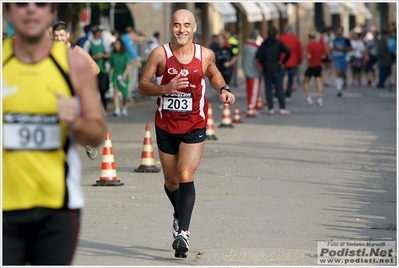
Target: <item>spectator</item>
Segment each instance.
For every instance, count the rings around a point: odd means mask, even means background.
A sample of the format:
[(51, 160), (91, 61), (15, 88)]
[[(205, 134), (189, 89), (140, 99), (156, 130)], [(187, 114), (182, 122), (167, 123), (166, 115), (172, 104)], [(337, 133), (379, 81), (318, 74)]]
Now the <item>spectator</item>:
[(129, 73), (130, 82), (128, 86), (128, 89), (130, 92), (135, 90), (138, 83), (138, 63), (141, 59), (137, 52), (136, 51), (134, 44), (136, 37), (133, 27), (129, 26), (127, 27), (126, 28), (126, 33), (122, 35), (121, 39), (124, 43), (131, 60), (131, 67)]
[[(231, 46), (232, 50), (234, 56), (238, 57), (239, 53), (239, 45), (238, 34), (239, 33), (235, 32), (225, 41)], [(238, 78), (237, 74), (238, 68), (237, 63), (238, 65), (238, 60), (236, 60), (233, 65), (232, 68), (232, 73), (233, 85), (234, 87), (238, 87)]]
[(303, 84), (304, 89), (306, 97), (306, 102), (309, 107), (314, 103), (310, 95), (309, 84), (310, 79), (314, 76), (315, 78), (316, 85), (318, 92), (318, 98), (316, 102), (319, 107), (323, 107), (323, 84), (321, 72), (322, 70), (322, 60), (326, 55), (323, 45), (318, 41), (317, 43), (315, 34), (309, 33), (309, 43), (307, 46), (307, 51), (308, 67), (305, 73)]
[(90, 25), (85, 25), (84, 28), (85, 35), (79, 39), (75, 44), (83, 48), (87, 40), (91, 40), (93, 37), (92, 28), (94, 28)]
[(110, 47), (106, 44), (104, 39), (102, 37), (103, 32), (104, 28), (102, 25), (97, 25), (93, 27), (93, 38), (87, 40), (84, 44), (83, 48), (90, 54), (97, 64), (100, 69), (100, 73), (97, 76), (100, 96), (103, 106), (104, 111), (104, 115), (106, 115), (107, 105), (107, 101), (105, 95), (109, 88), (109, 75), (108, 71), (106, 67), (106, 60), (108, 60), (110, 56)]
[(161, 45), (160, 38), (160, 34), (159, 32), (155, 32), (148, 42), (150, 52), (152, 51), (157, 47)]
[(379, 81), (377, 87), (377, 88), (381, 89), (385, 88), (385, 83), (390, 74), (391, 74), (392, 56), (388, 48), (388, 43), (390, 36), (389, 31), (383, 29), (382, 34), (382, 38), (378, 41), (377, 48), (377, 63), (379, 67)]
[[(268, 31), (268, 36), (259, 48), (256, 54), (256, 57), (259, 61), (263, 69), (263, 73), (265, 81), (266, 93), (266, 97), (268, 104), (269, 109), (267, 113), (269, 115), (274, 115), (274, 112), (272, 96), (272, 85), (274, 85), (276, 90), (277, 96), (279, 100), (280, 110), (280, 115), (289, 115), (290, 111), (286, 109), (286, 105), (284, 96), (282, 83), (284, 71), (284, 66), (289, 59), (291, 52), (290, 50), (284, 43), (277, 39), (277, 35), (278, 33), (276, 28), (272, 27)], [(285, 52), (285, 57), (281, 60), (281, 54)]]
[[(330, 27), (325, 26), (322, 31), (319, 41), (322, 45), (326, 55), (322, 60), (322, 80), (324, 80), (324, 86), (329, 87), (327, 86), (331, 86), (325, 80), (329, 81), (332, 75), (334, 69), (333, 64), (331, 52), (331, 42), (330, 31)], [(324, 77), (325, 72), (328, 74)]]
[[(377, 31), (377, 28), (373, 25), (370, 26), (370, 31), (369, 31), (364, 35), (364, 39), (363, 39), (366, 44), (369, 41), (374, 39), (374, 35)], [(362, 27), (365, 27), (364, 23)]]
[(374, 67), (377, 61), (377, 52), (378, 36), (378, 32), (374, 31), (373, 34), (373, 39), (367, 41), (366, 44), (366, 52), (367, 58), (366, 56), (365, 72), (368, 82), (368, 86), (372, 86), (374, 87), (377, 85), (376, 74)]
[(346, 74), (348, 65), (347, 54), (352, 48), (351, 47), (350, 40), (346, 37), (343, 36), (343, 26), (338, 26), (336, 30), (336, 36), (333, 42), (333, 47), (332, 54), (334, 65), (336, 72), (336, 88), (338, 92), (336, 96), (341, 97), (342, 95), (342, 89), (346, 87), (346, 82), (347, 78)]
[(364, 59), (367, 57), (366, 52), (366, 48), (362, 38), (361, 37), (361, 33), (362, 33), (360, 28), (356, 27), (354, 31), (353, 39), (350, 40), (352, 51), (348, 52), (350, 53), (350, 64), (352, 69), (353, 81), (353, 85), (356, 86), (361, 86), (361, 75), (363, 71), (364, 65)]
[(120, 34), (118, 30), (115, 29), (111, 31), (111, 36), (109, 41), (111, 45), (112, 44), (116, 41), (116, 40), (120, 38)]
[[(298, 70), (298, 66), (302, 63), (303, 52), (302, 45), (299, 39), (293, 32), (293, 24), (286, 24), (285, 29), (285, 33), (280, 36), (279, 39), (281, 41), (289, 48), (291, 52), (288, 60), (284, 66), (284, 75), (288, 75), (288, 81), (285, 94), (286, 102), (291, 102), (291, 94), (294, 82), (294, 79), (297, 74)], [(281, 59), (285, 57), (284, 52), (281, 56)]]
[(388, 41), (388, 48), (391, 55), (392, 61), (392, 67), (391, 74), (387, 77), (389, 90), (391, 90), (393, 85), (396, 83), (396, 50), (397, 46), (396, 35), (396, 24), (395, 22), (391, 22), (388, 26), (388, 32), (389, 30), (390, 37)]
[[(217, 41), (218, 45), (215, 51), (214, 50), (215, 58), (215, 62), (216, 66), (222, 75), (224, 80), (228, 86), (230, 84), (231, 79), (233, 71), (232, 65), (236, 62), (237, 58), (232, 51), (232, 47), (226, 46), (225, 38), (223, 34), (219, 34), (218, 37)], [(224, 106), (219, 93), (219, 108), (222, 110)]]
[(250, 104), (255, 110), (257, 107), (256, 103), (259, 95), (260, 97), (260, 89), (262, 77), (262, 73), (257, 64), (256, 63), (256, 53), (259, 47), (259, 46), (256, 42), (260, 34), (260, 30), (254, 29), (256, 30), (251, 31), (249, 37), (244, 45), (243, 50), (242, 60), (243, 68), (246, 79), (247, 106), (249, 108)]
[(209, 49), (212, 49), (210, 50), (215, 51), (218, 45), (217, 43), (218, 37), (218, 36), (219, 35), (215, 34), (213, 35), (212, 36), (212, 41), (209, 45)]
[[(111, 54), (109, 63), (112, 70), (112, 83), (114, 91), (114, 105), (115, 109), (113, 115), (119, 117), (121, 113), (124, 117), (128, 115), (127, 109), (127, 105), (128, 91), (127, 87), (129, 83), (129, 69), (131, 64), (130, 57), (122, 40), (119, 37), (113, 44), (113, 50)], [(122, 99), (123, 105), (122, 110), (120, 110), (119, 97), (119, 91), (122, 95)]]

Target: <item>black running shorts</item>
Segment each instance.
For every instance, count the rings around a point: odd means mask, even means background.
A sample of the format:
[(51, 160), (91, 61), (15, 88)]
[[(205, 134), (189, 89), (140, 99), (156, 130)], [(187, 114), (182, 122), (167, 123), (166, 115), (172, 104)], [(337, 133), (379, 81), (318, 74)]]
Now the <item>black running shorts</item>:
[(171, 134), (163, 130), (156, 126), (155, 128), (156, 132), (156, 137), (158, 148), (163, 152), (169, 154), (177, 154), (179, 146), (181, 142), (185, 143), (190, 144), (200, 143), (204, 141), (206, 137), (206, 128), (200, 129), (196, 129), (186, 134)]
[(321, 66), (316, 66), (318, 67), (309, 67), (306, 71), (304, 76), (310, 78), (313, 76), (316, 77), (320, 77), (321, 75)]
[(14, 211), (3, 211), (3, 265), (71, 265), (77, 242), (80, 222), (80, 210), (33, 208), (33, 209)]

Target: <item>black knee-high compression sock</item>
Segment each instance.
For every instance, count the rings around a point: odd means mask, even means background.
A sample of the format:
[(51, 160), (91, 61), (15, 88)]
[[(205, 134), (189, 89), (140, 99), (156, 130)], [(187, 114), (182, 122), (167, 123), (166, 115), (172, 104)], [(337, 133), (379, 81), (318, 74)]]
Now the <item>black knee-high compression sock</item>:
[(174, 214), (173, 214), (175, 218), (178, 218), (178, 204), (180, 188), (177, 188), (175, 191), (171, 192), (166, 186), (166, 184), (164, 184), (164, 188), (165, 192), (169, 199), (172, 204), (172, 205), (174, 209)]
[(179, 183), (180, 187), (179, 202), (178, 202), (179, 224), (179, 233), (180, 231), (181, 230), (188, 231), (192, 213), (194, 206), (196, 195), (195, 191), (194, 182), (189, 182), (187, 183)]

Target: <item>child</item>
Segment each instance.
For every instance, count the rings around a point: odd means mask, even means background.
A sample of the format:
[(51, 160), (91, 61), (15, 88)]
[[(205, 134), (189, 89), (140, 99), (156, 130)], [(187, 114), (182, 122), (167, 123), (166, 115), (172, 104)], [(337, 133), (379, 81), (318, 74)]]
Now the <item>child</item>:
[[(114, 90), (114, 104), (115, 108), (114, 115), (118, 117), (122, 114), (124, 116), (128, 116), (127, 110), (128, 86), (129, 82), (129, 78), (128, 74), (130, 66), (130, 58), (128, 53), (126, 47), (119, 37), (113, 44), (113, 50), (111, 54), (109, 62), (112, 70), (113, 70), (112, 77), (112, 83)], [(121, 92), (123, 99), (123, 105), (122, 110), (120, 109), (119, 96), (119, 92)]]

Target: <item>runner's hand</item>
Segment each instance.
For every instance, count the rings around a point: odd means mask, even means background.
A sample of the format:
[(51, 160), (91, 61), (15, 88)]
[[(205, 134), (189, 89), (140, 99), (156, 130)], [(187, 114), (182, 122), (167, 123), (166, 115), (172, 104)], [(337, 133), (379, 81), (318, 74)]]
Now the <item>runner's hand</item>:
[(181, 77), (179, 73), (178, 75), (169, 82), (166, 86), (165, 91), (167, 91), (163, 94), (181, 94), (183, 90), (189, 86), (189, 82), (187, 77)]

